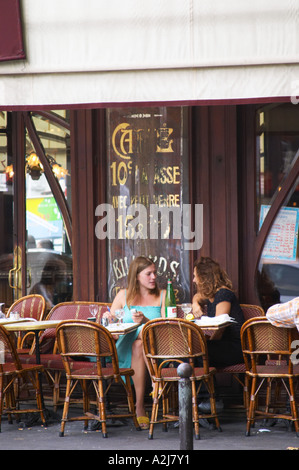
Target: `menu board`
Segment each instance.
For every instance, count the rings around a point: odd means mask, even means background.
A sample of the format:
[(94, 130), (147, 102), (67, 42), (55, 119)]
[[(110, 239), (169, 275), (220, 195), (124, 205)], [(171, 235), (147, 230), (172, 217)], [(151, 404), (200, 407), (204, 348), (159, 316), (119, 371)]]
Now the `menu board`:
[(168, 275), (171, 277), (178, 302), (189, 300), (189, 252), (183, 249), (181, 233), (182, 229), (181, 220), (183, 203), (188, 202), (188, 189), (189, 185), (188, 164), (185, 134), (186, 121), (186, 108), (176, 107), (170, 108), (155, 108), (135, 108), (107, 109), (107, 147), (108, 174), (107, 211), (111, 220), (108, 237), (108, 282), (110, 301), (114, 298), (118, 290), (127, 286), (127, 277), (129, 266), (133, 258), (143, 254), (153, 259), (157, 269), (159, 288), (165, 288)]
[[(298, 240), (299, 208), (285, 207), (280, 210), (271, 229), (262, 253), (262, 258), (295, 261), (297, 252)], [(270, 205), (262, 205), (260, 213), (260, 228), (270, 208)]]

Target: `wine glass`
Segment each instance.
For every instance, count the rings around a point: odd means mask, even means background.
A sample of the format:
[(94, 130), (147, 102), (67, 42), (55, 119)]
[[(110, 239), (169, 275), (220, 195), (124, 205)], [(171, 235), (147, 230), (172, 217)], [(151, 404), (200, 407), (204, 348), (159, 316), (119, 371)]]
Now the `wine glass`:
[(192, 304), (190, 303), (183, 303), (181, 306), (182, 310), (184, 313), (184, 319), (186, 319), (186, 316), (190, 313), (192, 312)]
[(96, 317), (99, 310), (99, 309), (98, 305), (92, 304), (89, 306), (89, 310), (91, 314), (91, 316), (95, 318)]
[(125, 312), (124, 309), (119, 309), (115, 311), (115, 315), (118, 321), (117, 322), (117, 326), (120, 326), (121, 323), (123, 323), (123, 320)]

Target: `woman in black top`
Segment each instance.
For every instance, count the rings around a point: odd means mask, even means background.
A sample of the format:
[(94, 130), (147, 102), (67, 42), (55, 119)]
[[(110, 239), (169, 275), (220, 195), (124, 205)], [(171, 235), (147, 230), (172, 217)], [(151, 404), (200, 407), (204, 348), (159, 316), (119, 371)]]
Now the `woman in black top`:
[(212, 339), (207, 341), (210, 366), (223, 367), (243, 362), (243, 357), (240, 336), (240, 331), (241, 327), (244, 322), (244, 316), (238, 300), (232, 289), (232, 284), (226, 273), (217, 262), (208, 257), (201, 257), (199, 261), (195, 264), (194, 273), (194, 281), (197, 287), (197, 292), (193, 298), (193, 313), (196, 318), (206, 315), (212, 317), (223, 314), (227, 314), (236, 321), (224, 329), (223, 336), (219, 339)]

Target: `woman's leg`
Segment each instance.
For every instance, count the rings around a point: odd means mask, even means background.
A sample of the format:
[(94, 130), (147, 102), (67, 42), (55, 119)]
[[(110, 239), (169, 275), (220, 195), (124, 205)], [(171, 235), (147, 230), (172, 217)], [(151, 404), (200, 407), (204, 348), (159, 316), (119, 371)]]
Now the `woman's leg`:
[(222, 340), (216, 341), (211, 340), (207, 342), (209, 362), (209, 365), (213, 367), (223, 367), (235, 364), (243, 363), (244, 361), (241, 345), (239, 342), (226, 341)]
[(143, 353), (142, 340), (138, 337), (134, 342), (132, 346), (132, 354), (131, 367), (135, 372), (132, 378), (134, 384), (136, 399), (136, 411), (137, 417), (145, 416), (144, 400), (146, 381), (146, 373), (147, 371)]

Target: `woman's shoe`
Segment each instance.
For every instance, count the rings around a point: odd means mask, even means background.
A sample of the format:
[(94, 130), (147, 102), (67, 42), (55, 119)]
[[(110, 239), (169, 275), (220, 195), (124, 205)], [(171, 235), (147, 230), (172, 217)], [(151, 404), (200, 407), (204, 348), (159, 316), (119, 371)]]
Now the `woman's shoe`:
[(139, 425), (142, 430), (148, 430), (149, 428), (149, 418), (146, 416), (139, 416), (141, 417), (137, 417), (137, 420)]

